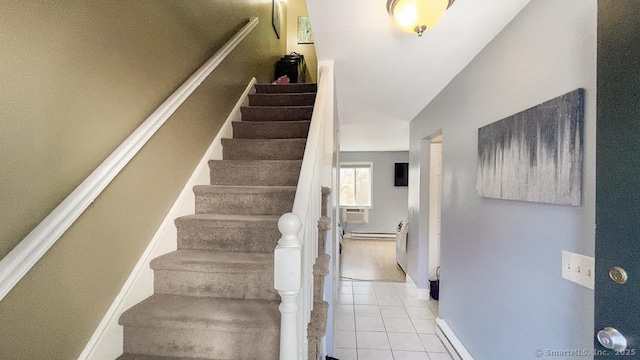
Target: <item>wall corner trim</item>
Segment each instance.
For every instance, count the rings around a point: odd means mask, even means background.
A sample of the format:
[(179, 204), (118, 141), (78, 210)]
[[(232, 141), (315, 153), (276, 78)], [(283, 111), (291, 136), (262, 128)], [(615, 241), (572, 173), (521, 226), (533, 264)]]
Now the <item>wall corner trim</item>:
[(430, 293), (429, 289), (418, 288), (416, 284), (410, 276), (409, 274), (406, 274), (406, 281), (412, 288), (416, 290), (417, 298), (421, 300), (428, 300), (430, 297)]

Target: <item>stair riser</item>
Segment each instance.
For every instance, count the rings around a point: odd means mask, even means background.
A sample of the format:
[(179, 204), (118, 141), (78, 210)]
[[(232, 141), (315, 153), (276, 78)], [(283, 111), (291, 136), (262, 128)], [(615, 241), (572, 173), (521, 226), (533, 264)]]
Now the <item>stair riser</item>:
[(256, 227), (222, 227), (212, 226), (204, 222), (186, 222), (184, 223), (177, 223), (178, 243), (178, 249), (187, 250), (204, 250), (228, 252), (246, 252), (269, 253), (273, 252), (281, 235), (277, 228), (277, 223), (275, 222), (268, 226)]
[(300, 172), (301, 162), (273, 163), (247, 164), (240, 162), (209, 161), (210, 173), (210, 184), (217, 185), (258, 186), (296, 186)]
[(242, 121), (276, 121), (299, 120), (310, 120), (313, 112), (313, 107), (307, 107), (241, 107)]
[(211, 273), (170, 270), (155, 270), (154, 275), (154, 285), (156, 293), (174, 295), (225, 298), (250, 299), (279, 300), (279, 295), (273, 288), (273, 267), (260, 272), (244, 273)]
[(196, 214), (231, 214), (254, 215), (280, 215), (291, 211), (295, 194), (295, 191), (283, 191), (281, 192), (257, 193), (208, 193), (200, 194), (196, 193)]
[(317, 91), (317, 84), (313, 83), (299, 83), (295, 84), (282, 85), (262, 84), (256, 84), (255, 87), (257, 93), (308, 93)]
[(316, 95), (315, 93), (299, 94), (259, 94), (249, 94), (249, 106), (309, 106), (314, 105)]
[(303, 158), (306, 140), (290, 140), (286, 141), (274, 140), (267, 140), (263, 141), (255, 140), (251, 140), (223, 139), (223, 158), (226, 160), (300, 160)]
[(305, 138), (307, 137), (310, 125), (310, 122), (306, 121), (300, 121), (278, 122), (280, 121), (265, 122), (239, 121), (241, 122), (232, 122), (234, 138), (239, 139), (282, 139)]
[(215, 359), (270, 359), (277, 360), (279, 356), (279, 329), (238, 329), (234, 332), (230, 331), (217, 331), (198, 329), (163, 327), (150, 327), (124, 326), (124, 353), (153, 355), (171, 357), (191, 357)]

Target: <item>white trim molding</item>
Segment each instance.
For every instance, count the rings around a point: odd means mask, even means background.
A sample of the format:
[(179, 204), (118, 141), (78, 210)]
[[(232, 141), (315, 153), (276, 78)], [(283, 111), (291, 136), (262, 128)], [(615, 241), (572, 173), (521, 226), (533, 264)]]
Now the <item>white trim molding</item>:
[(430, 292), (429, 289), (418, 288), (416, 284), (410, 276), (409, 274), (406, 274), (406, 283), (409, 283), (412, 288), (416, 290), (416, 297), (421, 300), (429, 300), (430, 296)]
[(94, 332), (78, 359), (83, 360), (113, 360), (123, 353), (123, 328), (118, 324), (118, 320), (122, 313), (132, 306), (153, 294), (153, 272), (149, 266), (151, 260), (166, 253), (176, 250), (177, 242), (177, 236), (176, 229), (173, 225), (176, 218), (195, 213), (195, 197), (193, 191), (194, 185), (205, 185), (210, 183), (209, 167), (208, 163), (210, 159), (217, 160), (222, 160), (222, 149), (221, 138), (232, 138), (232, 122), (241, 120), (240, 108), (248, 103), (248, 94), (252, 92), (257, 79), (253, 78), (247, 87), (188, 181), (135, 266), (125, 283)]
[(258, 23), (258, 18), (251, 18), (249, 22), (237, 33), (166, 100), (97, 168), (38, 225), (8, 254), (0, 262), (0, 299), (1, 301), (44, 255), (94, 201), (155, 133), (169, 118), (177, 109), (226, 57), (255, 27)]
[(441, 340), (450, 356), (455, 360), (474, 360), (473, 358), (446, 322), (446, 321), (440, 318), (436, 318), (436, 333), (440, 340)]

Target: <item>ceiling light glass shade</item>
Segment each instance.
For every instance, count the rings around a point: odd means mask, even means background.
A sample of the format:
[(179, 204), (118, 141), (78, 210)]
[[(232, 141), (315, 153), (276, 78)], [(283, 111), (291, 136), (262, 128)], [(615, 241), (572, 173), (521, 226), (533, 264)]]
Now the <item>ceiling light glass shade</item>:
[(405, 31), (410, 32), (414, 32), (421, 36), (423, 32), (432, 28), (438, 23), (448, 8), (455, 0), (389, 0), (387, 4), (388, 11), (394, 18), (396, 23)]

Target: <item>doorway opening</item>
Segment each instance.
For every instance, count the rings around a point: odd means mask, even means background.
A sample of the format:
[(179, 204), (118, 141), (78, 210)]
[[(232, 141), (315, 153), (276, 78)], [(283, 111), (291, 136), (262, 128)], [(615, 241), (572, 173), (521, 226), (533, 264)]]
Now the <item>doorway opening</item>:
[(442, 194), (442, 136), (441, 134), (431, 139), (430, 144), (429, 189), (429, 202), (428, 221), (429, 225), (428, 244), (429, 242), (428, 251), (429, 255), (428, 270), (430, 285), (430, 295), (432, 299), (439, 300), (439, 275), (441, 251), (441, 216)]
[(396, 243), (394, 218), (398, 217), (397, 202), (403, 203), (401, 194), (405, 193), (404, 201), (406, 205), (406, 188), (393, 187), (393, 178), (388, 176), (395, 163), (408, 160), (408, 153), (354, 152), (341, 154), (339, 177), (339, 190), (340, 223), (342, 230), (342, 245), (340, 259), (340, 279), (351, 281), (369, 281), (406, 282), (405, 274), (397, 264), (395, 255)]
[(420, 151), (420, 211), (417, 219), (419, 227), (418, 281), (416, 283), (423, 299), (431, 298), (433, 304), (437, 306), (437, 301), (432, 300), (439, 299), (440, 287), (439, 277), (441, 261), (441, 224), (443, 161), (442, 157), (443, 151), (443, 132), (439, 130), (422, 139)]

